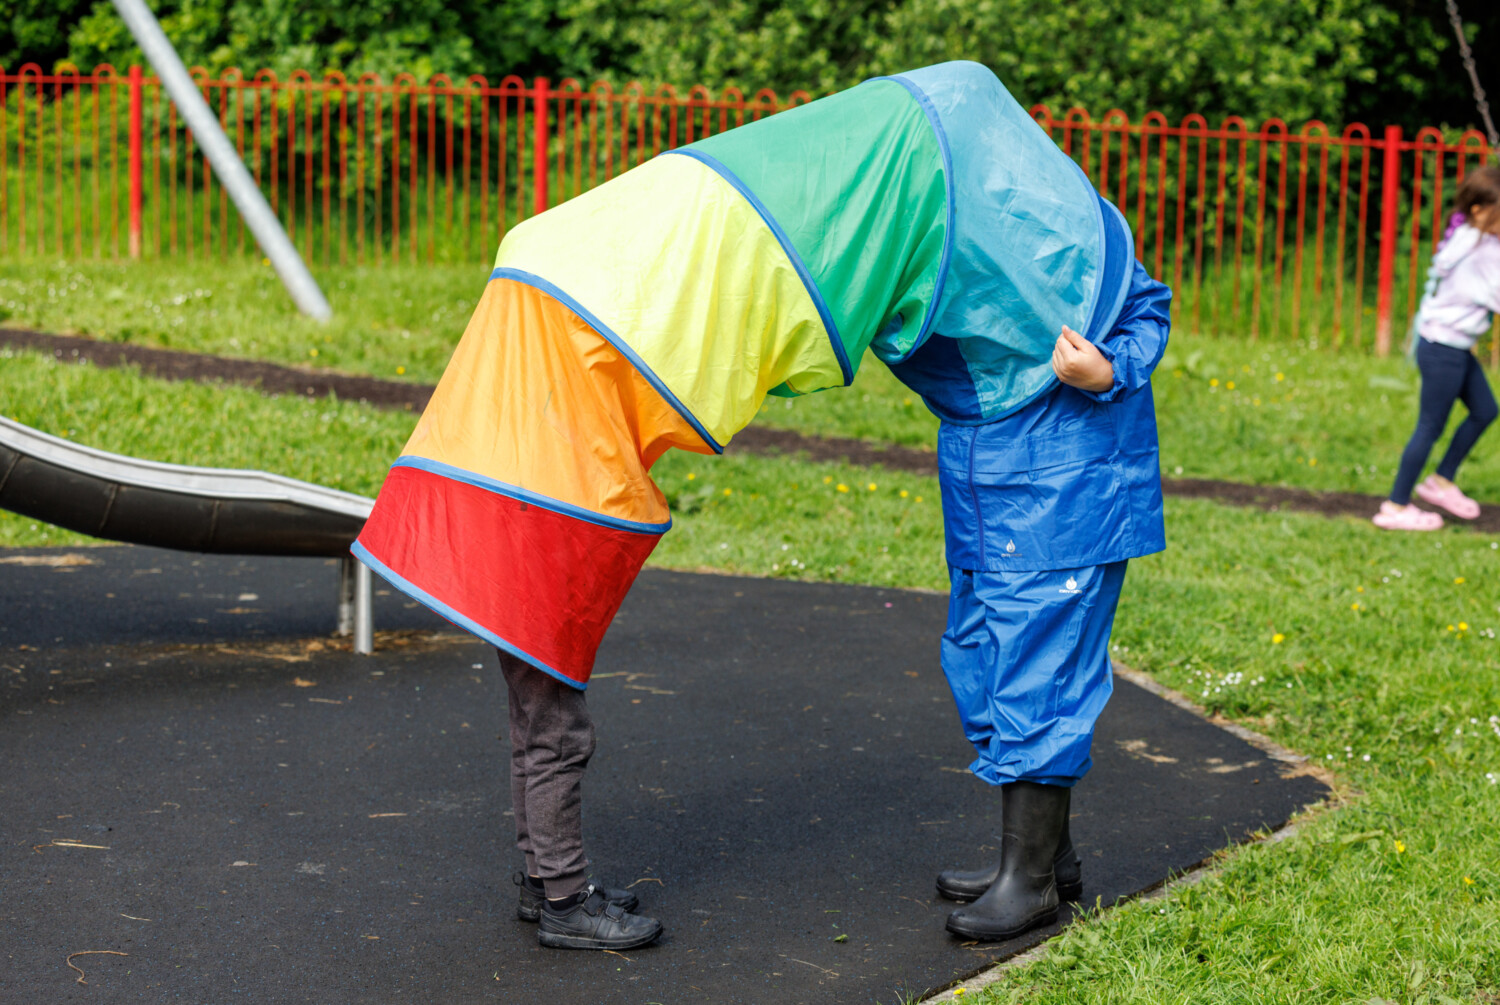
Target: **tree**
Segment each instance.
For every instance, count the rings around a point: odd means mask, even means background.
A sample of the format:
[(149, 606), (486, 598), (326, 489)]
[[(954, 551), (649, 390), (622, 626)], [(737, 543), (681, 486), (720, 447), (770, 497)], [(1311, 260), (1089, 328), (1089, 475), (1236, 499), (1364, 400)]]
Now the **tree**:
[[(334, 5), (308, 0), (154, 0), (158, 15), (187, 62), (214, 70), (271, 68), (284, 77), (292, 71), (429, 75), (483, 73), (493, 81), (508, 73), (659, 83), (825, 93), (870, 76), (961, 57), (990, 64), (1023, 102), (1044, 102), (1058, 111), (1080, 104), (1096, 116), (1116, 106), (1135, 119), (1155, 108), (1174, 121), (1195, 110), (1215, 121), (1234, 113), (1256, 122), (1272, 115), (1294, 124), (1315, 117), (1337, 126), (1357, 119), (1373, 125), (1475, 124), (1477, 117), (1441, 0), (1063, 0), (1049, 4), (1013, 0), (387, 0)], [(124, 67), (140, 58), (109, 0), (0, 0), (0, 59), (11, 70), (28, 60), (49, 68), (64, 57), (85, 70), (102, 61)], [(1482, 74), (1500, 64), (1500, 5), (1463, 0)]]

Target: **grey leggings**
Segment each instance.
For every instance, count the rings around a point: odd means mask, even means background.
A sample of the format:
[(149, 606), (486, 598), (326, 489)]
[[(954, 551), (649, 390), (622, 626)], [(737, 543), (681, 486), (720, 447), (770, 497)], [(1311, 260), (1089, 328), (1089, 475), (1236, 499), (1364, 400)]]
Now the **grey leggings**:
[(557, 899), (573, 895), (584, 888), (587, 860), (582, 847), (581, 781), (596, 744), (593, 725), (582, 692), (506, 653), (497, 650), (509, 691), (512, 795), (518, 846), (525, 856), (528, 874), (542, 878), (548, 898)]

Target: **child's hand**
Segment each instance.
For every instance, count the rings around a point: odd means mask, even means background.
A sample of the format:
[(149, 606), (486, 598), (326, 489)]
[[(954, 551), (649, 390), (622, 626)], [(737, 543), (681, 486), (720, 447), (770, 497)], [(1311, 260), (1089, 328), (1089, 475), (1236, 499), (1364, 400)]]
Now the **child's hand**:
[(1100, 392), (1109, 390), (1114, 384), (1113, 366), (1094, 345), (1071, 328), (1064, 326), (1054, 348), (1052, 363), (1055, 374), (1062, 383), (1085, 391)]

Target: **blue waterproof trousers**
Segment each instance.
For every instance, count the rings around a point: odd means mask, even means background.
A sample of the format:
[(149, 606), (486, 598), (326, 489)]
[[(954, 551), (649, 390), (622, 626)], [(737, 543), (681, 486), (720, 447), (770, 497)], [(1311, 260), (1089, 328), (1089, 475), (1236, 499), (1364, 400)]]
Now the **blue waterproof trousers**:
[(951, 590), (948, 621), (941, 648), (941, 663), (955, 699), (965, 733), (979, 756), (969, 767), (975, 775), (994, 786), (1022, 780), (1071, 787), (1090, 769), (1093, 728), (1113, 689), (1108, 644), (1128, 561), (1101, 565), (1060, 571), (990, 572), (950, 568)]

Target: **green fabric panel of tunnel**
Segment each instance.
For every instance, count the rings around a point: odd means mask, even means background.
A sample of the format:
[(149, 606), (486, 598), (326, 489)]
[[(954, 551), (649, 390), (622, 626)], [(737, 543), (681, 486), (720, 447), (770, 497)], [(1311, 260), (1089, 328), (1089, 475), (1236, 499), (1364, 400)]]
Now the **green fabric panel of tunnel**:
[(910, 92), (894, 81), (877, 80), (689, 145), (723, 164), (760, 200), (802, 258), (832, 318), (852, 369), (857, 369), (869, 343), (899, 314), (901, 328), (915, 338), (938, 284), (946, 232), (946, 182), (940, 145), (928, 118)]

